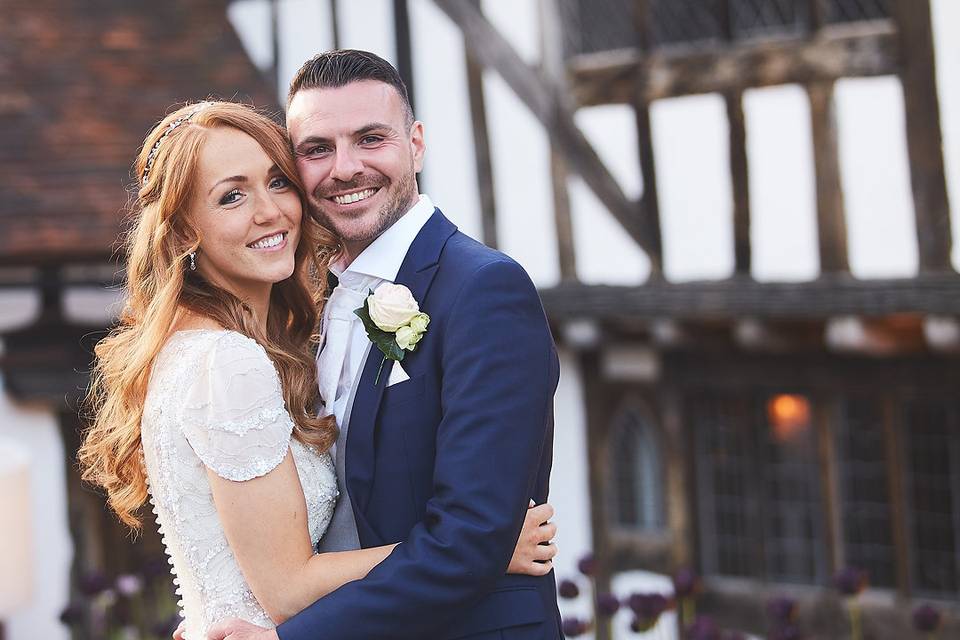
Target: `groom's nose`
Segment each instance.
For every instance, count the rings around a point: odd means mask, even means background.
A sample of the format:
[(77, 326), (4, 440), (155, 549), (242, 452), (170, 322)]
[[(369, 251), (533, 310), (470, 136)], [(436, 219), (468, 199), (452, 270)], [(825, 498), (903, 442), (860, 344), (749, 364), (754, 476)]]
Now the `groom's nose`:
[(345, 150), (337, 149), (335, 155), (330, 177), (341, 182), (348, 182), (363, 171), (363, 165), (355, 151), (349, 147)]

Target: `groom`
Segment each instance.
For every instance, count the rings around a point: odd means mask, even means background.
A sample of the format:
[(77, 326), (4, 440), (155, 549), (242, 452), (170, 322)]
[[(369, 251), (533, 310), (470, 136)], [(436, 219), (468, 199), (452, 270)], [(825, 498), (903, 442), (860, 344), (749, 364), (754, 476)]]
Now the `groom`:
[[(562, 639), (553, 572), (541, 576), (505, 575), (529, 501), (546, 502), (552, 457), (553, 398), (559, 375), (558, 359), (536, 289), (523, 269), (509, 258), (464, 236), (416, 187), (425, 148), (422, 123), (415, 121), (403, 82), (391, 64), (366, 51), (342, 50), (322, 54), (305, 63), (291, 84), (286, 118), (299, 170), (314, 212), (341, 240), (344, 258), (330, 269), (339, 279), (325, 310), (325, 342), (318, 361), (320, 391), (342, 430), (334, 452), (342, 494), (321, 552), (403, 542), (362, 580), (346, 584), (270, 632), (235, 620), (222, 627), (212, 638), (303, 640), (469, 639)], [(387, 359), (370, 342), (354, 310), (362, 306), (368, 291), (384, 283), (404, 284), (431, 320), (425, 335), (400, 363)]]

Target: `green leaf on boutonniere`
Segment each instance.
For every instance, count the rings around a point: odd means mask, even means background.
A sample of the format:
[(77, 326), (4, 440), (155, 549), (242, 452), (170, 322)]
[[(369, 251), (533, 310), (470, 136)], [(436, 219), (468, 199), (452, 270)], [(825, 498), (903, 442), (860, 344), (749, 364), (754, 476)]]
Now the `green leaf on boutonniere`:
[(362, 321), (368, 337), (378, 348), (383, 354), (385, 359), (389, 359), (397, 361), (402, 361), (406, 352), (398, 344), (395, 337), (395, 333), (386, 332), (379, 328), (373, 321), (370, 316), (368, 302), (366, 298), (362, 307), (355, 310), (354, 312)]

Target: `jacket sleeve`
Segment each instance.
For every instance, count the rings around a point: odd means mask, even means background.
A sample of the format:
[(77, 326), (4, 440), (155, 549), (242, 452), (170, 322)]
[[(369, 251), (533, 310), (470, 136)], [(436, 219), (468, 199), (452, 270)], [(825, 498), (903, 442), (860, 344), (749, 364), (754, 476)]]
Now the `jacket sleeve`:
[(321, 599), (277, 629), (281, 640), (335, 639), (339, 640), (410, 639), (442, 636), (444, 626), (462, 614), (489, 591), (506, 570), (514, 550), (539, 467), (556, 386), (555, 349), (536, 289), (523, 269), (511, 261), (503, 260), (481, 266), (463, 285), (444, 326), (430, 328), (443, 341), (441, 398), (443, 414), (437, 433), (433, 494), (427, 505), (425, 517), (391, 555), (362, 580), (350, 583)]

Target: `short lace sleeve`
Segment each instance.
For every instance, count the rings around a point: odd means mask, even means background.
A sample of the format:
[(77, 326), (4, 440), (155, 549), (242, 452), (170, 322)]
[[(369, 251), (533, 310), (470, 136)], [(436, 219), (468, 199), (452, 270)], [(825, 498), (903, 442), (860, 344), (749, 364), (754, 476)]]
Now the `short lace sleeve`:
[(289, 448), (293, 424), (285, 408), (279, 378), (273, 364), (258, 343), (238, 333), (227, 333), (215, 341), (185, 393), (182, 424), (185, 436), (202, 462), (220, 476), (233, 481), (243, 481), (264, 475), (280, 464)]

